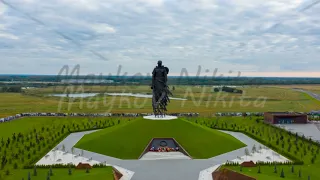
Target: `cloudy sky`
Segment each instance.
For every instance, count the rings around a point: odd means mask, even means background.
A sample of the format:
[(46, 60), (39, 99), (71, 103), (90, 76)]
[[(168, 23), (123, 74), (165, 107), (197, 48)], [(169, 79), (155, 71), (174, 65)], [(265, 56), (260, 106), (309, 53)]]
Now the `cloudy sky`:
[(167, 0), (0, 0), (0, 19), (0, 74), (57, 74), (65, 64), (72, 68), (79, 63), (81, 74), (116, 74), (119, 66), (122, 66), (122, 73), (127, 72), (131, 74), (150, 72), (160, 58), (169, 67), (171, 75), (179, 75), (182, 68), (186, 68), (190, 75), (197, 72), (199, 66), (203, 67), (201, 71), (211, 73), (217, 68), (220, 73), (241, 72), (243, 76), (313, 76), (320, 77), (319, 69), (320, 65), (320, 4), (314, 3), (318, 0)]

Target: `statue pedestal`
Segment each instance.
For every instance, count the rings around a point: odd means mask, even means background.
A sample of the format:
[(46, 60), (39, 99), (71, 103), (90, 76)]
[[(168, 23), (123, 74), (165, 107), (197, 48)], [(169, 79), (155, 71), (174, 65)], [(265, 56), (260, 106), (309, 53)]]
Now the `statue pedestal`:
[(157, 117), (153, 115), (149, 115), (151, 116), (143, 116), (144, 119), (153, 120), (172, 120), (177, 119), (177, 116), (172, 116), (168, 115), (164, 116), (157, 116)]

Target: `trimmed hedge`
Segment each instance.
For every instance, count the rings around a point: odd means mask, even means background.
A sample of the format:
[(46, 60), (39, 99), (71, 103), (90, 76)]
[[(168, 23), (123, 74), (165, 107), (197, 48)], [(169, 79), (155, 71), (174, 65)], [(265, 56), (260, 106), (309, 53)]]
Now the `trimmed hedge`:
[(99, 164), (95, 164), (91, 167), (96, 168), (103, 168), (108, 167), (110, 166), (102, 163)]
[(72, 167), (70, 168), (75, 168), (76, 166), (72, 164), (55, 164), (53, 165), (27, 165), (22, 168), (27, 169), (33, 169), (34, 167), (42, 169), (41, 168), (49, 169), (47, 168), (67, 168)]
[[(294, 162), (288, 162), (290, 161), (286, 162), (263, 162), (259, 161), (261, 162), (257, 162), (254, 164), (263, 166), (270, 165), (300, 165), (302, 164), (297, 164)], [(224, 166), (238, 166), (241, 164), (238, 162), (231, 162), (229, 161), (225, 163)]]

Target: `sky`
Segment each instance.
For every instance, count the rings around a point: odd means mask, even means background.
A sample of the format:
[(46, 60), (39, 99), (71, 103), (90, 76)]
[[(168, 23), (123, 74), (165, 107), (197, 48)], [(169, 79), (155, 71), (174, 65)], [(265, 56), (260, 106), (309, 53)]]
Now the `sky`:
[(162, 60), (164, 65), (169, 67), (170, 71), (169, 75), (179, 76), (184, 69), (191, 75), (196, 75), (200, 65), (201, 69), (200, 75), (211, 76), (216, 68), (218, 73), (227, 76), (237, 76), (240, 71), (242, 76), (297, 77), (320, 77), (320, 3), (316, 4), (316, 0), (169, 0), (0, 0), (0, 74), (44, 74), (53, 75), (58, 74), (61, 68), (66, 65), (72, 68), (79, 64), (81, 74), (85, 75), (90, 74), (116, 75), (121, 65), (121, 74), (126, 72), (130, 75), (139, 73), (144, 74), (150, 73), (156, 65), (158, 60)]

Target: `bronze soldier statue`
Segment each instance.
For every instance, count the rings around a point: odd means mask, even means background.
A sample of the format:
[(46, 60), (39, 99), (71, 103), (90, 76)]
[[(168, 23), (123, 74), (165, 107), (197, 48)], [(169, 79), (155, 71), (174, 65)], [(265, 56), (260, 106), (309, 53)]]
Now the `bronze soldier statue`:
[(169, 72), (169, 68), (162, 65), (162, 61), (158, 60), (158, 66), (155, 67), (152, 73), (152, 83), (151, 88), (153, 91), (152, 103), (154, 115), (157, 117), (158, 116), (165, 116), (167, 109), (166, 107), (170, 101), (169, 96), (167, 95), (172, 95), (167, 84), (167, 76)]

